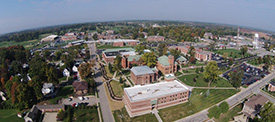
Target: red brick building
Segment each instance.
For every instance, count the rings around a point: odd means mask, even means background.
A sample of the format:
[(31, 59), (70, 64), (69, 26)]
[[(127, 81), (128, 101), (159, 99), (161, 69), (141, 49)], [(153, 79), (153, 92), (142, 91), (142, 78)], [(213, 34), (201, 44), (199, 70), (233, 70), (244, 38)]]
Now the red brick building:
[(147, 66), (137, 66), (139, 67), (135, 67), (131, 68), (131, 78), (134, 84), (136, 85), (140, 85), (149, 84), (156, 80), (157, 78), (157, 74), (151, 69)]
[[(210, 61), (211, 59), (211, 57), (212, 53), (208, 51), (205, 51), (201, 49), (197, 48), (195, 48), (195, 57), (197, 60), (204, 61)], [(188, 55), (188, 53), (190, 46), (181, 46), (183, 47), (178, 47), (178, 50), (182, 51), (180, 52), (186, 55)]]
[(122, 57), (126, 57), (126, 58), (131, 55), (136, 55), (135, 50), (132, 48), (118, 48), (114, 49), (108, 49), (102, 52), (102, 57), (104, 61), (108, 64), (109, 63), (113, 64), (114, 63), (114, 59), (115, 59), (117, 55), (121, 55)]
[(72, 40), (77, 40), (77, 34), (75, 33), (66, 33), (65, 35), (61, 37), (62, 42), (63, 41)]
[(114, 39), (110, 40), (98, 40), (101, 44), (108, 45), (112, 45), (117, 47), (130, 46), (136, 46), (139, 42), (139, 40), (134, 40), (120, 39)]
[(147, 41), (164, 41), (165, 39), (165, 37), (161, 36), (148, 36), (147, 39)]
[(177, 64), (174, 60), (174, 56), (170, 56), (168, 57), (164, 55), (164, 56), (159, 57), (157, 63), (157, 69), (159, 70), (164, 74), (169, 74), (173, 73), (177, 71)]
[(125, 104), (125, 107), (127, 111), (131, 118), (132, 117), (137, 116), (149, 113), (151, 113), (153, 109), (160, 109), (175, 105), (180, 104), (187, 102), (188, 102), (190, 94), (190, 89), (179, 82), (175, 80), (175, 81), (166, 82), (162, 82), (158, 83), (145, 85), (141, 86), (140, 85), (128, 88), (124, 88), (124, 93), (123, 100)]
[(123, 56), (125, 57), (122, 57), (122, 62), (121, 63), (123, 68), (132, 68), (134, 66), (138, 66), (142, 64), (141, 57), (141, 55), (131, 55), (127, 57)]

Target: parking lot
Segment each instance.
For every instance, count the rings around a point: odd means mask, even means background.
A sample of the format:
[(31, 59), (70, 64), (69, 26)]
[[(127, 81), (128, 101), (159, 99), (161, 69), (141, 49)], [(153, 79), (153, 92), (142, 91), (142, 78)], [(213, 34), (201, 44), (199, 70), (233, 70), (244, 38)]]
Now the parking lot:
[(66, 98), (62, 99), (62, 103), (66, 105), (71, 105), (79, 103), (85, 103), (89, 106), (91, 106), (97, 104), (99, 101), (99, 99), (93, 96), (89, 96), (88, 99), (84, 99), (82, 100), (78, 98), (71, 98), (71, 102), (69, 99), (70, 98)]
[(242, 80), (242, 85), (249, 85), (254, 83), (255, 82), (256, 82), (267, 75), (268, 73), (269, 75), (269, 72), (255, 67), (244, 63), (242, 64), (237, 67), (232, 68), (231, 70), (224, 73), (223, 72), (223, 77), (224, 77), (229, 80), (230, 76), (229, 75), (231, 71), (234, 71), (238, 69), (239, 68), (243, 70), (244, 71), (243, 82)]

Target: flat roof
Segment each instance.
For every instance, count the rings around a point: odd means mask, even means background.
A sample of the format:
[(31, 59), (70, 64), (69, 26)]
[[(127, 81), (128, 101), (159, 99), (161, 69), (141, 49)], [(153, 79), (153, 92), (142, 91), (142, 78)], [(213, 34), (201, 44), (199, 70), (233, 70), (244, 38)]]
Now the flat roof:
[(139, 75), (150, 74), (155, 73), (151, 70), (153, 69), (151, 69), (147, 66), (139, 66), (131, 68), (131, 70), (136, 76)]
[(180, 92), (184, 92), (189, 91), (191, 90), (186, 86), (182, 84), (176, 80), (168, 82), (163, 82), (152, 84), (145, 85), (141, 86), (142, 85), (137, 85), (133, 87), (128, 88), (124, 88), (124, 90), (127, 95), (132, 102), (145, 100), (159, 97), (164, 96), (175, 94)]

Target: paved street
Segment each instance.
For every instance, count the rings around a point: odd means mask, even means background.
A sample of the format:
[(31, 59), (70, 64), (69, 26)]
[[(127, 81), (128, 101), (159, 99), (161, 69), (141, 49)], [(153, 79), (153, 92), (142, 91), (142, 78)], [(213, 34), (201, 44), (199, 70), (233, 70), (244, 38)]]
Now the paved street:
[[(100, 105), (103, 118), (103, 121), (106, 122), (114, 122), (113, 114), (112, 113), (110, 109), (110, 108), (106, 94), (105, 88), (102, 80), (101, 73), (100, 71), (96, 70), (96, 76), (95, 80), (97, 84), (98, 93), (99, 97)], [(98, 66), (97, 64), (97, 69), (99, 69)]]
[[(240, 101), (248, 96), (253, 93), (260, 93), (260, 88), (268, 83), (271, 79), (275, 78), (275, 73), (272, 73), (270, 74), (261, 80), (251, 85), (246, 89), (245, 89), (238, 93), (227, 99), (226, 100), (231, 107), (237, 105)], [(195, 122), (204, 121), (208, 119), (208, 115), (207, 117), (208, 112), (208, 108), (202, 111), (192, 115), (176, 121), (177, 122)]]

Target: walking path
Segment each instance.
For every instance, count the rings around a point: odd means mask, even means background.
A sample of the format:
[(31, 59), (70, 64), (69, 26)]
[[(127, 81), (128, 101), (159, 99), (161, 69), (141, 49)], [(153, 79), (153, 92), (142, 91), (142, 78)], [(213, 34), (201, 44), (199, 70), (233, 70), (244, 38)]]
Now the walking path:
[(159, 117), (158, 110), (157, 109), (153, 109), (152, 113), (153, 111), (153, 113), (156, 117), (158, 121), (159, 122), (163, 122), (163, 121), (160, 116)]

